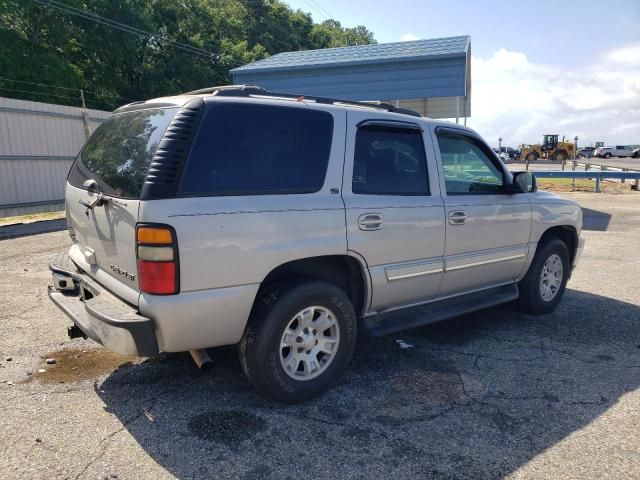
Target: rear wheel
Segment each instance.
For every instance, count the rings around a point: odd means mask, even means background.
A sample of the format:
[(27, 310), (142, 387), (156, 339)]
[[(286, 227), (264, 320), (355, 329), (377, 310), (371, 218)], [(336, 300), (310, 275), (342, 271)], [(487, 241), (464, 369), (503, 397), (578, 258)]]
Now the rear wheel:
[(570, 270), (570, 261), (569, 254), (566, 244), (557, 238), (543, 240), (539, 245), (535, 256), (528, 272), (520, 283), (520, 297), (518, 301), (521, 310), (538, 315), (549, 313), (554, 310), (561, 299), (565, 290)]
[(297, 286), (282, 286), (265, 291), (259, 298), (240, 346), (240, 352), (242, 367), (251, 384), (261, 393), (287, 403), (298, 403), (318, 396), (335, 384), (344, 372), (351, 358), (355, 345), (357, 324), (355, 312), (348, 296), (334, 285), (320, 281), (311, 281)]

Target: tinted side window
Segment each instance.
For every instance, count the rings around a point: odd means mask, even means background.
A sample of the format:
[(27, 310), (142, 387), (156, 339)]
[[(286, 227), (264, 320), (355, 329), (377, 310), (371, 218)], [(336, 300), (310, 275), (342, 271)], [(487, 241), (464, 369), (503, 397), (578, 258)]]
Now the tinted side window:
[(504, 185), (503, 172), (488, 155), (477, 141), (467, 136), (445, 133), (438, 133), (438, 140), (445, 178), (445, 182), (447, 194), (487, 194), (504, 193)]
[(421, 131), (416, 129), (404, 129), (381, 126), (367, 126), (357, 129), (352, 186), (352, 192), (356, 194), (397, 195), (429, 195), (425, 150)]
[(176, 107), (166, 109), (150, 109), (113, 115), (97, 128), (72, 166), (68, 179), (69, 183), (77, 187), (82, 187), (84, 182), (89, 179), (95, 179), (101, 191), (109, 195), (126, 198), (139, 198), (144, 181), (155, 152), (166, 129), (178, 110)]
[(236, 103), (222, 103), (211, 106), (204, 118), (191, 152), (179, 191), (182, 196), (211, 196), (310, 193), (320, 190), (323, 186), (331, 148), (333, 129), (333, 118), (330, 113), (311, 109)]

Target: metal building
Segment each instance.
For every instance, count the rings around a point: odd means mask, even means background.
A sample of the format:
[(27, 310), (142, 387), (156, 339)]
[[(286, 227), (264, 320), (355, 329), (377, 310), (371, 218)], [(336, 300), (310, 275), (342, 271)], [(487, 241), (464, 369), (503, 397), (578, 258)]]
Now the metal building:
[(471, 49), (469, 35), (445, 38), (303, 51), (285, 52), (230, 70), (234, 84), (256, 84), (271, 91), (338, 98), (349, 100), (381, 100), (415, 110), (425, 116), (433, 118), (465, 118), (471, 115), (471, 73), (470, 69)]
[(64, 191), (67, 174), (73, 160), (87, 140), (88, 136), (111, 113), (102, 111), (5, 98), (0, 98), (0, 217), (64, 209)]

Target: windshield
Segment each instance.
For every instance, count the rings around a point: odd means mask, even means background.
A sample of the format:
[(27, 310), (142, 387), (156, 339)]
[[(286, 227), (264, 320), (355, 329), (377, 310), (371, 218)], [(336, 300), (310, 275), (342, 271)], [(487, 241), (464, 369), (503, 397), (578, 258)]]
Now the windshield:
[(124, 198), (139, 198), (148, 169), (160, 141), (167, 127), (177, 112), (177, 108), (152, 109), (113, 115), (96, 129), (72, 166), (68, 180), (74, 186), (83, 188), (83, 183), (89, 179), (94, 179), (98, 182), (99, 190), (108, 195)]

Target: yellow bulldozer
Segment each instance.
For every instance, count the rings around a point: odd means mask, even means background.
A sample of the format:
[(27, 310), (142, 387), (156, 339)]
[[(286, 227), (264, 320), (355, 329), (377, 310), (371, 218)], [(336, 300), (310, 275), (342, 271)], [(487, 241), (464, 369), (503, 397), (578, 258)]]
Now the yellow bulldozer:
[(564, 135), (561, 142), (558, 134), (545, 134), (543, 137), (543, 144), (528, 145), (526, 144), (521, 145), (521, 152), (520, 157), (529, 161), (534, 161), (540, 158), (553, 160), (561, 162), (574, 157), (576, 151), (574, 142), (566, 141)]

